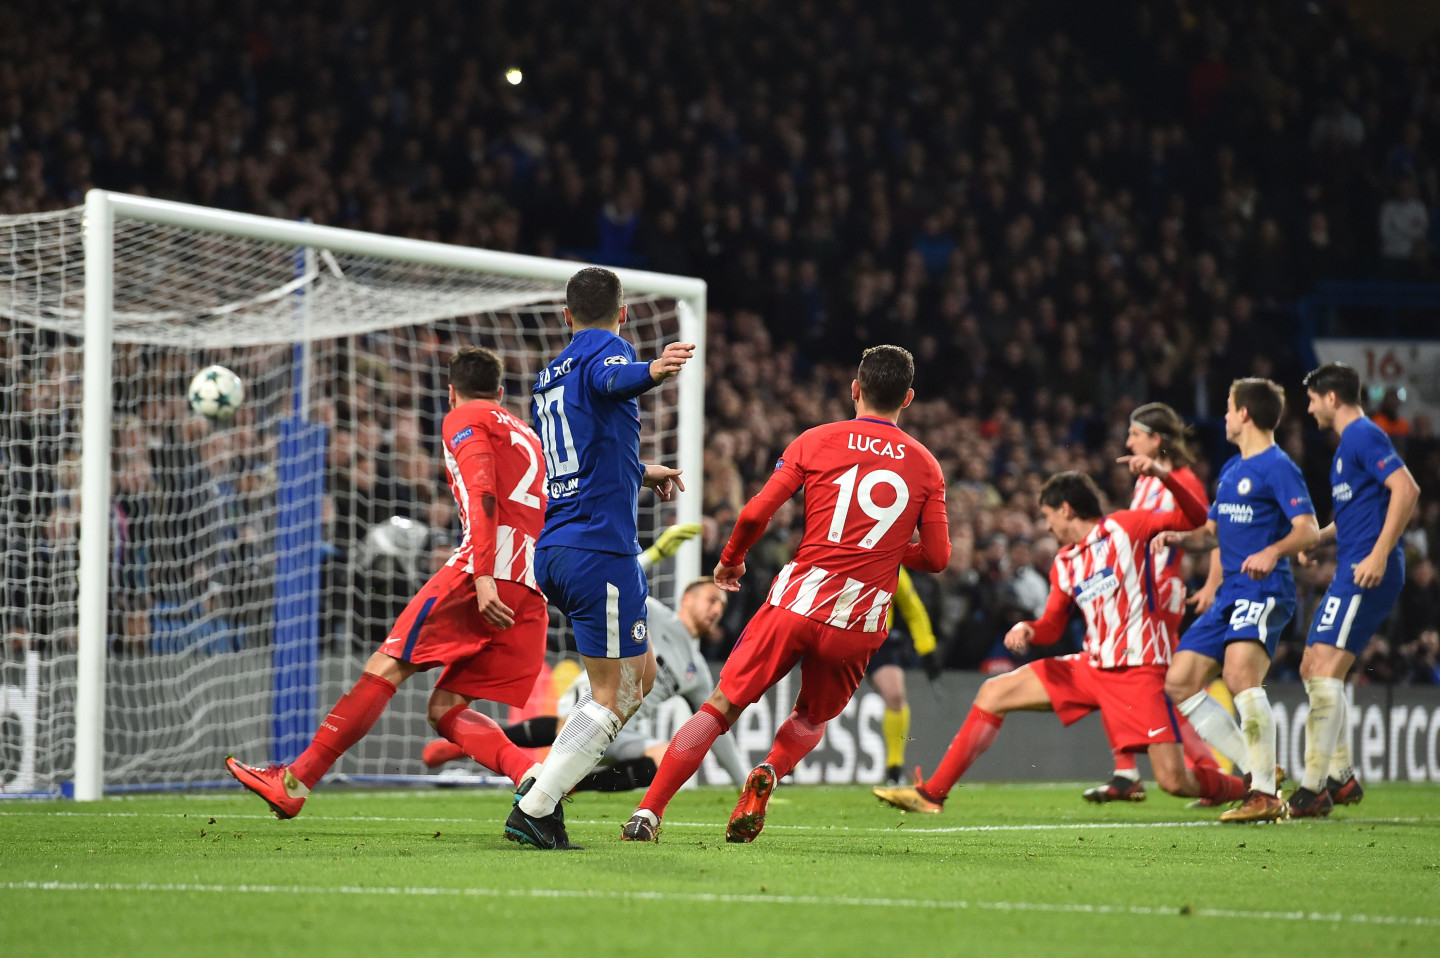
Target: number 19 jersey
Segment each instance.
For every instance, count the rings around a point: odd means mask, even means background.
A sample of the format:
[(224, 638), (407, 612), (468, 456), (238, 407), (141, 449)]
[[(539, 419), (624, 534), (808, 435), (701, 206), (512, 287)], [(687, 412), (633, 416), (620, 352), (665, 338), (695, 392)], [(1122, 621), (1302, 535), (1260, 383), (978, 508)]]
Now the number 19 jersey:
[(813, 427), (793, 441), (777, 464), (775, 478), (791, 490), (805, 489), (805, 530), (795, 557), (775, 576), (767, 603), (848, 631), (883, 631), (903, 557), (919, 524), (946, 523), (945, 483), (938, 463), (926, 448), (888, 420), (859, 418)]

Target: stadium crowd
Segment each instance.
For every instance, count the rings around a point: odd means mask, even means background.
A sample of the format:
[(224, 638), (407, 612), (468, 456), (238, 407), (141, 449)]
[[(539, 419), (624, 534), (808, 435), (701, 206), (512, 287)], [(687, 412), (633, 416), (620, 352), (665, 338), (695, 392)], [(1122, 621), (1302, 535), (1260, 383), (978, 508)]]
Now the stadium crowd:
[[(1095, 476), (1113, 508), (1129, 503), (1130, 475), (1114, 466), (1131, 408), (1163, 400), (1196, 424), (1197, 473), (1209, 480), (1228, 452), (1217, 424), (1232, 378), (1273, 376), (1292, 391), (1280, 437), (1327, 516), (1329, 440), (1304, 415), (1302, 354), (1291, 304), (1322, 279), (1434, 277), (1440, 209), (1440, 40), (1404, 59), (1372, 39), (1333, 2), (1074, 4), (1056, 0), (969, 4), (756, 3), (431, 4), (403, 11), (373, 0), (268, 5), (195, 0), (58, 6), (23, 0), (0, 8), (0, 214), (75, 206), (91, 186), (420, 238), (698, 275), (710, 282), (704, 550), (712, 563), (739, 508), (801, 428), (849, 415), (848, 386), (862, 345), (896, 341), (917, 356), (916, 402), (902, 422), (939, 456), (949, 478), (954, 555), (949, 571), (922, 584), (951, 667), (1010, 668), (999, 641), (1009, 623), (1040, 611), (1055, 543), (1040, 523), (1034, 494), (1047, 473), (1074, 467)], [(433, 416), (379, 417), (377, 407), (343, 409), (333, 429), (328, 526), (337, 556), (354, 556), (369, 528), (397, 514), (447, 526), (446, 488), (433, 470)], [(1440, 683), (1440, 592), (1431, 546), (1440, 547), (1440, 441), (1433, 423), (1390, 409), (1397, 442), (1424, 491), (1407, 539), (1411, 581), (1385, 635), (1365, 651), (1363, 680)], [(258, 457), (196, 437), (198, 480), (235, 519), (234, 542), (244, 542), (246, 502), (264, 497)], [(779, 514), (710, 650), (721, 657), (797, 535), (798, 509)], [(144, 457), (127, 457), (119, 471), (120, 510), (143, 526)], [(1305, 624), (1334, 566), (1298, 571)], [(124, 632), (160, 651), (158, 617), (141, 617)], [(1293, 626), (1276, 671), (1293, 678), (1303, 632)], [(176, 437), (133, 435), (147, 449)]]

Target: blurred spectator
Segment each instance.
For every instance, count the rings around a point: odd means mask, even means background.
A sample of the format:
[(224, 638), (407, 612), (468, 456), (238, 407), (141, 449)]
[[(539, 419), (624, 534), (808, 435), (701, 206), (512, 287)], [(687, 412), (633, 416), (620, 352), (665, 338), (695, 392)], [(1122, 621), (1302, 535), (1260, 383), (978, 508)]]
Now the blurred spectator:
[(1406, 176), (1399, 181), (1395, 195), (1380, 205), (1379, 223), (1382, 263), (1387, 277), (1400, 280), (1411, 279), (1419, 274), (1420, 261), (1424, 251), (1424, 239), (1429, 229), (1429, 219), (1425, 204), (1419, 199), (1417, 186), (1413, 178)]
[(1390, 387), (1385, 390), (1379, 408), (1372, 413), (1371, 418), (1391, 439), (1399, 450), (1403, 453), (1405, 449), (1405, 442), (1411, 431), (1411, 422), (1400, 414), (1402, 401), (1400, 390), (1394, 387)]
[(1402, 647), (1401, 652), (1406, 664), (1406, 673), (1405, 680), (1411, 684), (1432, 685), (1440, 684), (1440, 631), (1428, 629), (1421, 633), (1414, 642)]

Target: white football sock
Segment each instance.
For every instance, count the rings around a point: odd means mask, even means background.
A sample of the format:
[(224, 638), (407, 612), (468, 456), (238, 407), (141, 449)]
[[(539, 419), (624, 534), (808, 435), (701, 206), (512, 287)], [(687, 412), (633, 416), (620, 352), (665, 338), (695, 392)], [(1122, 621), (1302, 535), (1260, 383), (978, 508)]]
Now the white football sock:
[(1202, 739), (1233, 764), (1239, 775), (1250, 771), (1248, 750), (1243, 736), (1234, 719), (1227, 710), (1203, 689), (1177, 705), (1178, 709), (1190, 722)]
[(1342, 680), (1337, 712), (1337, 721), (1338, 735), (1335, 747), (1331, 755), (1327, 776), (1342, 784), (1354, 775), (1351, 754), (1350, 704), (1344, 690), (1344, 684)]
[(1123, 778), (1133, 782), (1140, 782), (1140, 774), (1137, 767), (1128, 769), (1115, 769), (1113, 773), (1114, 777)]
[(623, 725), (620, 718), (604, 706), (587, 697), (582, 703), (571, 712), (540, 770), (535, 783), (519, 803), (521, 810), (532, 817), (541, 818), (552, 813), (556, 805), (586, 775), (594, 769)]
[(1344, 683), (1341, 679), (1330, 677), (1312, 677), (1304, 682), (1309, 697), (1310, 709), (1306, 724), (1307, 738), (1305, 753), (1305, 767), (1301, 782), (1302, 787), (1318, 793), (1323, 789), (1325, 777), (1342, 730), (1341, 723), (1345, 717), (1343, 709)]
[(1277, 746), (1275, 724), (1268, 697), (1263, 687), (1258, 686), (1233, 695), (1235, 704), (1241, 720), (1241, 726), (1248, 751), (1252, 789), (1270, 795), (1276, 795), (1275, 759)]

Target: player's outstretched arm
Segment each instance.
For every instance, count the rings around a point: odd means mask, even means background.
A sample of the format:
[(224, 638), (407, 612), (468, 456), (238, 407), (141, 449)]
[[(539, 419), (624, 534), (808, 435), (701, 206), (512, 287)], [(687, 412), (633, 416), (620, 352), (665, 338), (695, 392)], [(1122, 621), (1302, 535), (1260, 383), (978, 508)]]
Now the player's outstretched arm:
[(764, 532), (775, 512), (792, 497), (803, 481), (804, 474), (795, 458), (798, 440), (786, 451), (786, 456), (762, 489), (741, 511), (715, 570), (714, 577), (717, 586), (726, 591), (738, 591), (739, 581), (745, 572), (744, 557)]
[(619, 401), (632, 399), (644, 393), (677, 374), (694, 352), (695, 344), (673, 343), (666, 346), (660, 358), (650, 363), (632, 363), (622, 351), (590, 362), (585, 374), (591, 388), (599, 395)]
[(1189, 488), (1175, 479), (1170, 470), (1152, 458), (1141, 455), (1120, 456), (1116, 461), (1128, 465), (1133, 474), (1159, 478), (1164, 486), (1171, 492), (1177, 507), (1174, 511), (1154, 514), (1160, 521), (1155, 531), (1172, 530), (1182, 531), (1194, 529), (1207, 523), (1207, 504), (1196, 496)]

